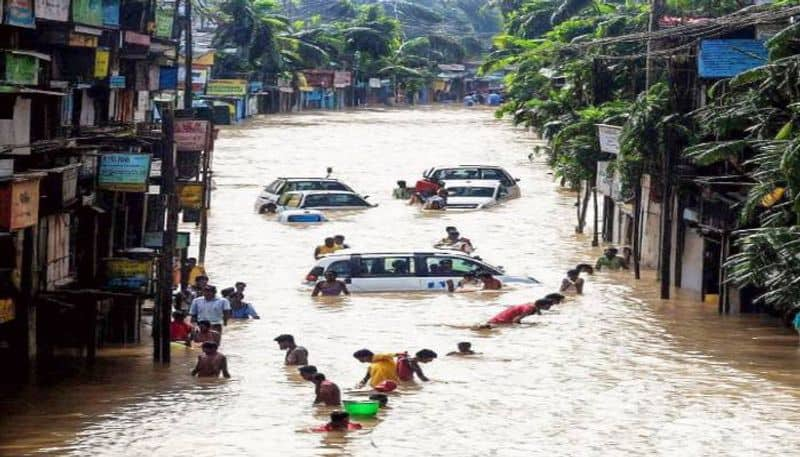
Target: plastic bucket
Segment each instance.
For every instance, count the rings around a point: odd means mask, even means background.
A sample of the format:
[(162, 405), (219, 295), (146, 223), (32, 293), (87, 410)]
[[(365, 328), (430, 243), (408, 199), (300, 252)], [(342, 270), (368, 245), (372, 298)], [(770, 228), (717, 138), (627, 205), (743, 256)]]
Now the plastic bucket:
[(380, 403), (377, 401), (349, 401), (345, 400), (343, 403), (345, 411), (354, 416), (372, 416), (376, 415), (380, 407)]

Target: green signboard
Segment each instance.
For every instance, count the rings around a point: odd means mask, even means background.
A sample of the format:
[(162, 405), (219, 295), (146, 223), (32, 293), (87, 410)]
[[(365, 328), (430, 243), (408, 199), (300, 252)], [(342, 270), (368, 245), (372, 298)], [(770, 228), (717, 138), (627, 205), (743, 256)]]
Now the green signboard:
[(38, 84), (39, 59), (32, 56), (7, 53), (5, 61), (6, 68), (5, 77), (6, 82), (15, 84), (34, 85)]
[(88, 25), (102, 27), (104, 18), (103, 5), (102, 0), (72, 0), (72, 14), (73, 22)]
[(173, 10), (162, 7), (156, 9), (155, 21), (156, 25), (155, 36), (159, 38), (169, 39), (172, 37), (173, 19)]

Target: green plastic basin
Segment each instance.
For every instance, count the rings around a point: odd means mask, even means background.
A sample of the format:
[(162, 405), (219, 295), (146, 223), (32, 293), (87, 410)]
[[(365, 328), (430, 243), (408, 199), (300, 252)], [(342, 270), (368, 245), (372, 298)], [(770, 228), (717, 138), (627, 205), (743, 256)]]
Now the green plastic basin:
[(343, 403), (345, 411), (354, 416), (373, 416), (377, 414), (380, 406), (378, 401), (349, 401), (345, 400)]

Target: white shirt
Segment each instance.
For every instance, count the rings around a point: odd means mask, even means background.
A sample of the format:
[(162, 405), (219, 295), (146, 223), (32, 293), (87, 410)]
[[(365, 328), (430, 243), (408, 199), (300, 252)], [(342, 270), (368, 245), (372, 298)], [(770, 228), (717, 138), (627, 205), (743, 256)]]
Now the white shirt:
[(214, 298), (210, 300), (206, 300), (205, 297), (200, 297), (193, 300), (190, 309), (190, 315), (197, 315), (197, 321), (208, 321), (212, 324), (223, 324), (223, 311), (230, 311), (231, 307), (229, 301), (224, 298)]

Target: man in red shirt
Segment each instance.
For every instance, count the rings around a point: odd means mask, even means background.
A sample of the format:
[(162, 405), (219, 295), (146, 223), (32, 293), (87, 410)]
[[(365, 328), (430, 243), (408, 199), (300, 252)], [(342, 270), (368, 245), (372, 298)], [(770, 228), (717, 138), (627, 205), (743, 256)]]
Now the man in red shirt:
[(341, 411), (333, 411), (330, 416), (330, 422), (322, 426), (312, 428), (312, 432), (323, 432), (346, 431), (363, 429), (362, 428), (361, 424), (355, 423), (349, 421), (349, 413)]
[(555, 303), (550, 299), (540, 299), (532, 303), (521, 304), (509, 307), (499, 313), (490, 319), (487, 323), (480, 326), (480, 328), (491, 328), (497, 325), (502, 325), (519, 324), (523, 318), (535, 314), (541, 314), (541, 309), (548, 309)]
[(187, 346), (191, 346), (191, 339), (193, 327), (185, 321), (185, 317), (183, 313), (179, 312), (173, 312), (173, 320), (170, 325), (170, 337), (171, 341), (177, 341), (184, 342)]

